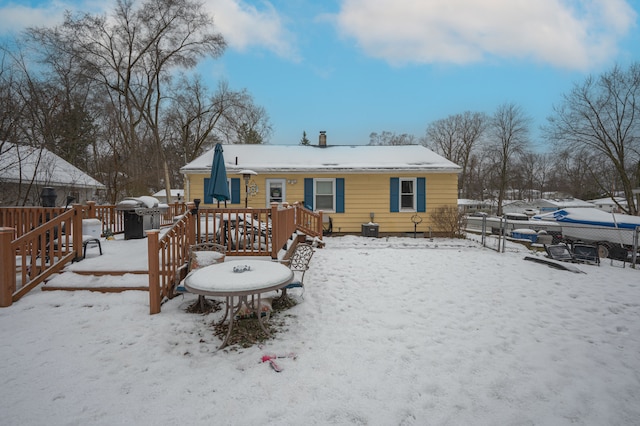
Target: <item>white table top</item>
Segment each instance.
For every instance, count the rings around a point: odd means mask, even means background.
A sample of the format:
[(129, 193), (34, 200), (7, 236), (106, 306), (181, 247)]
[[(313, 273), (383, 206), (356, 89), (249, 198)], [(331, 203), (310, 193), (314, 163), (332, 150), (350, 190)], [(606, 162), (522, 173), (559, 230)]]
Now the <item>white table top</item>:
[[(264, 260), (244, 259), (246, 260), (232, 260), (212, 265), (198, 269), (189, 273), (185, 279), (185, 289), (196, 294), (215, 296), (239, 296), (265, 292), (282, 288), (293, 280), (293, 272), (286, 266), (274, 261)], [(249, 268), (243, 272), (233, 272), (238, 271)]]

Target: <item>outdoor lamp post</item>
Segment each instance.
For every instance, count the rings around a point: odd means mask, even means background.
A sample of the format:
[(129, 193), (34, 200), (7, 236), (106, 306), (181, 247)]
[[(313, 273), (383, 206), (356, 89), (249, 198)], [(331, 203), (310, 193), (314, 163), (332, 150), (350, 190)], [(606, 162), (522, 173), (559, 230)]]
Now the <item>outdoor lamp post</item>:
[(245, 208), (248, 208), (248, 202), (249, 186), (249, 182), (251, 178), (251, 176), (255, 176), (258, 173), (252, 170), (243, 170), (238, 173), (242, 174), (245, 184)]

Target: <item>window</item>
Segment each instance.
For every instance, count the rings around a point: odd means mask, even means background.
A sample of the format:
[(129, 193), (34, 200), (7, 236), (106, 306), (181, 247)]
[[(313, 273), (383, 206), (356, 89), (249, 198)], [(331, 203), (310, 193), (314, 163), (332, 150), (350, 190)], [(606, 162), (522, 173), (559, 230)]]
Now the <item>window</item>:
[(304, 204), (307, 209), (316, 211), (320, 210), (338, 213), (344, 213), (345, 209), (345, 178), (322, 178), (318, 179), (310, 178), (304, 178)]
[(400, 206), (401, 210), (408, 210), (415, 211), (415, 179), (404, 179), (400, 178)]
[(280, 204), (286, 201), (286, 179), (266, 179), (267, 195), (267, 200), (266, 206), (270, 207), (272, 202)]
[(331, 211), (335, 211), (335, 199), (334, 195), (335, 191), (334, 179), (315, 179), (315, 192), (314, 190), (315, 197), (315, 210)]
[(412, 178), (406, 178), (392, 177), (390, 180), (390, 212), (426, 212), (426, 178), (422, 177)]

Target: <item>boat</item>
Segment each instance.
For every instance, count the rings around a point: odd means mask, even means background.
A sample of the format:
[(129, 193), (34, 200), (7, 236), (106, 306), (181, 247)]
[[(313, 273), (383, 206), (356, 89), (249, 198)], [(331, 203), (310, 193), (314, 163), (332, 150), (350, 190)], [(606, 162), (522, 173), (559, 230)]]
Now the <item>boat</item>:
[(545, 222), (554, 221), (561, 225), (563, 237), (570, 242), (580, 241), (599, 245), (605, 247), (616, 245), (633, 246), (636, 233), (640, 231), (640, 217), (616, 213), (610, 213), (594, 208), (567, 208), (533, 216), (533, 220), (540, 220)]

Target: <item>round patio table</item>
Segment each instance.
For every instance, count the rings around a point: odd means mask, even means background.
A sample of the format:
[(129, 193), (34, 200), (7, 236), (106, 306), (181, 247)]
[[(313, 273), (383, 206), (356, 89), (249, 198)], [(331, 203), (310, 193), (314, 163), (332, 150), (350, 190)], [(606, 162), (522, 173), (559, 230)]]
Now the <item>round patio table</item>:
[[(205, 296), (226, 297), (226, 308), (225, 313), (220, 323), (228, 319), (229, 325), (227, 334), (219, 349), (226, 347), (232, 332), (235, 315), (245, 306), (254, 312), (263, 331), (269, 336), (269, 333), (262, 321), (260, 309), (261, 305), (261, 294), (283, 288), (293, 280), (294, 276), (293, 272), (286, 266), (277, 262), (265, 260), (247, 259), (228, 261), (207, 266), (191, 272), (185, 279), (185, 288), (193, 293)], [(237, 299), (237, 303), (233, 302)]]

